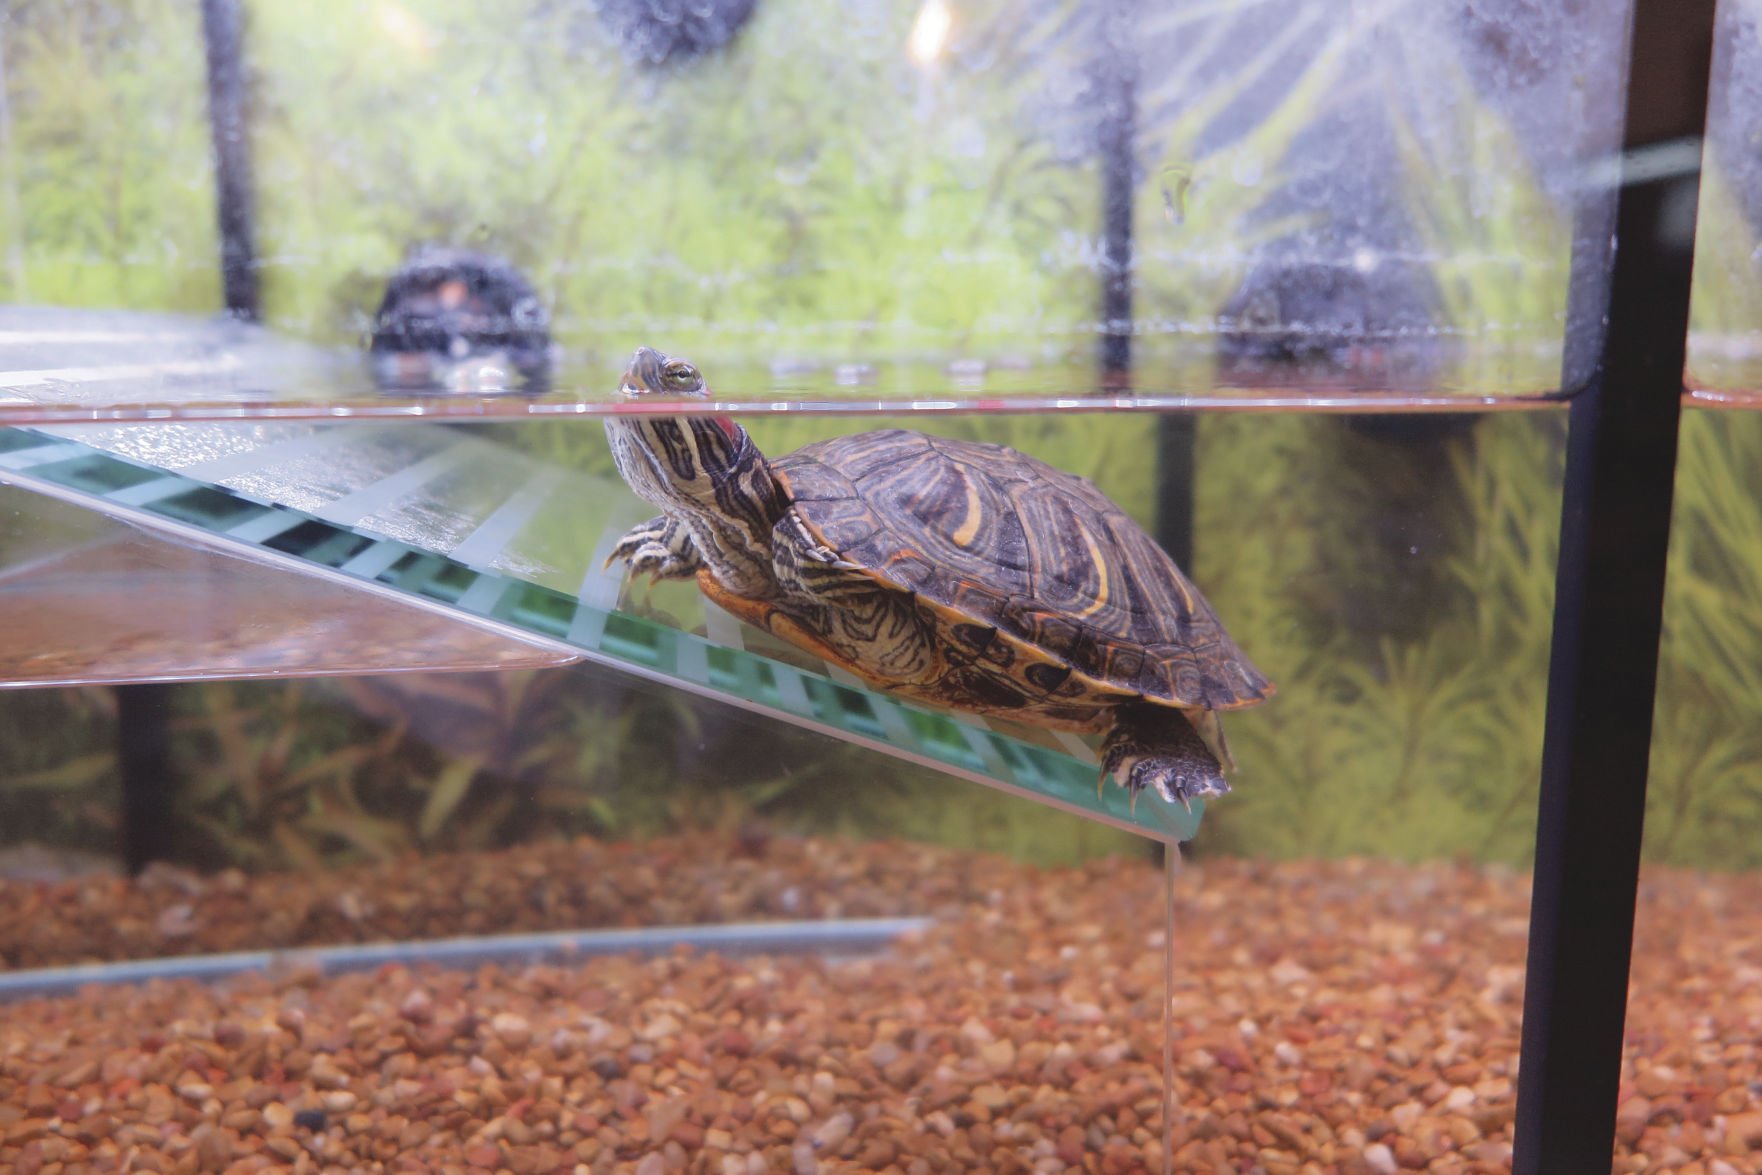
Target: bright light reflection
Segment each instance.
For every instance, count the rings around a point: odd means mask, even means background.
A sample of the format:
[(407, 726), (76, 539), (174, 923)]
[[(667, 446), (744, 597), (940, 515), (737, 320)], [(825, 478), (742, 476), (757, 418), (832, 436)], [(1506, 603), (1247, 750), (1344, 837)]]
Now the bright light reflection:
[(945, 52), (952, 27), (952, 13), (946, 0), (924, 0), (915, 19), (908, 43), (910, 56), (920, 65), (927, 66), (932, 64)]
[(432, 51), (435, 38), (432, 32), (419, 17), (398, 3), (386, 2), (377, 7), (376, 20), (381, 30), (391, 42), (407, 52), (420, 57)]

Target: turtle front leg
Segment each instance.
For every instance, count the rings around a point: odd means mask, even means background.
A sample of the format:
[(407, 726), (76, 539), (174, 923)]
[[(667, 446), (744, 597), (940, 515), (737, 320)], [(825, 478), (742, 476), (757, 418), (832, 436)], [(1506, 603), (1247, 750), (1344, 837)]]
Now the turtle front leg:
[(1110, 775), (1134, 797), (1147, 787), (1154, 787), (1163, 798), (1190, 810), (1192, 798), (1225, 794), (1230, 790), (1219, 761), (1189, 720), (1179, 710), (1147, 705), (1121, 706), (1114, 725), (1105, 738), (1102, 749), (1102, 779)]
[(663, 515), (637, 526), (626, 533), (605, 561), (605, 567), (619, 560), (626, 562), (632, 574), (647, 574), (653, 579), (676, 579), (693, 577), (704, 564), (687, 528), (673, 518)]

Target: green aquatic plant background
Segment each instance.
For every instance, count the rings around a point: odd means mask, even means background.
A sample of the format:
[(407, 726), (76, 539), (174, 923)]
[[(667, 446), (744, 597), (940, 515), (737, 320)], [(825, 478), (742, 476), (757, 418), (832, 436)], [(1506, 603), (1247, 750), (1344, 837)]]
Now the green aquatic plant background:
[(175, 0), (70, 0), (54, 3), (0, 2), (0, 70), (5, 100), (0, 105), (0, 301), (210, 312), (218, 303), (220, 287), (199, 9)]
[[(370, 5), (321, 0), (311, 5), (250, 4), (251, 92), (266, 313), (276, 328), (320, 342), (352, 343), (407, 245), (437, 239), (503, 252), (533, 276), (586, 367), (606, 370), (634, 340), (730, 361), (885, 356), (1088, 362), (1097, 289), (1093, 235), (1100, 183), (1092, 161), (1016, 121), (1068, 6), (992, 3), (967, 9), (995, 47), (983, 70), (961, 67), (980, 35), (932, 73), (899, 55), (912, 4), (867, 9), (860, 37), (839, 34), (842, 7), (776, 0), (714, 64), (656, 72), (637, 70), (600, 36), (590, 6), (484, 6), (456, 0)], [(1273, 856), (1462, 854), (1521, 863), (1530, 851), (1552, 605), (1564, 413), (1487, 415), (1472, 427), (1377, 433), (1333, 416), (1206, 416), (1198, 423), (1193, 573), (1242, 645), (1281, 685), (1273, 702), (1227, 722), (1240, 767), (1235, 795), (1210, 807), (1199, 850)], [(192, 860), (283, 868), (556, 834), (639, 835), (682, 824), (928, 837), (1052, 861), (1133, 848), (1128, 838), (804, 732), (585, 670), (499, 676), (194, 686), (176, 691), (180, 820)], [(0, 2), (0, 301), (212, 311), (220, 300), (198, 15), (168, 0)], [(1732, 868), (1762, 866), (1762, 522), (1762, 414), (1694, 412), (1684, 427), (1646, 850), (1654, 860)], [(1445, 314), (1454, 322), (1550, 323), (1567, 281), (1560, 215), (1530, 186), (1462, 190), (1411, 134), (1401, 142), (1406, 184), (1421, 193)], [(0, 822), (9, 837), (73, 843), (114, 834), (116, 787), (107, 692), (0, 692)], [(1229, 182), (1230, 156), (1195, 176), (1200, 107), (1147, 129), (1137, 222), (1145, 312), (1176, 323), (1209, 315), (1242, 277), (1238, 257), (1201, 271), (1161, 265), (1223, 239), (1247, 246), (1279, 225), (1249, 225), (1253, 196)], [(1156, 418), (1070, 412), (1054, 416), (936, 416), (925, 428), (1010, 444), (1096, 480), (1147, 525), (1155, 524)], [(1697, 329), (1753, 332), (1762, 304), (1753, 273), (1708, 263), (1697, 272)], [(1276, 159), (1341, 64), (1323, 54), (1236, 152)], [(551, 459), (606, 470), (598, 427), (497, 427), (495, 435)], [(1478, 160), (1512, 156), (1511, 136), (1442, 78)], [(754, 423), (768, 451), (876, 422), (821, 418)], [(1532, 371), (1498, 351), (1462, 379), (1523, 382)], [(1714, 172), (1705, 206), (1726, 233), (1749, 234)], [(1086, 41), (1074, 35), (1058, 63), (1080, 73)]]
[(635, 338), (666, 337), (677, 350), (725, 359), (927, 353), (973, 348), (1070, 349), (1069, 325), (1088, 318), (1092, 286), (1079, 242), (1060, 228), (1095, 220), (1095, 184), (1082, 168), (1057, 166), (1034, 140), (998, 133), (994, 111), (1008, 96), (981, 92), (957, 72), (921, 72), (901, 52), (913, 10), (903, 4), (860, 12), (814, 3), (763, 3), (729, 51), (702, 65), (655, 72), (634, 67), (601, 32), (590, 5), (504, 5), (505, 21), (486, 22), (481, 4), (452, 0), (397, 6), (322, 0), (312, 6), (253, 5), (250, 49), (258, 63), (257, 147), (268, 318), (306, 337), (347, 341), (406, 245), (427, 239), (474, 245), (505, 255), (526, 270), (555, 306), (557, 335), (590, 354), (606, 339), (621, 353)]

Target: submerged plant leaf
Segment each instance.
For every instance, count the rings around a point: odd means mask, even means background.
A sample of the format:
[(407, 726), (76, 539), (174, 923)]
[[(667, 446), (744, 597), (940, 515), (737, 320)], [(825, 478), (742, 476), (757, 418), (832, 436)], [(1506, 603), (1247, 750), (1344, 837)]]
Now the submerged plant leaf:
[(10, 775), (6, 780), (5, 787), (36, 791), (73, 791), (86, 789), (104, 780), (113, 774), (115, 767), (115, 754), (107, 750), (74, 757), (52, 767)]
[(417, 833), (424, 841), (432, 840), (464, 801), (481, 766), (477, 759), (468, 757), (449, 763), (432, 782), (417, 825)]

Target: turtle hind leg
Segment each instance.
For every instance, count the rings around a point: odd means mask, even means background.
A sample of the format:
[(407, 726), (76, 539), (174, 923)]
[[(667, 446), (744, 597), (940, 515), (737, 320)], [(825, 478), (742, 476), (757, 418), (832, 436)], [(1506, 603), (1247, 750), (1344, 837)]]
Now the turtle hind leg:
[(1181, 710), (1148, 705), (1122, 705), (1102, 747), (1102, 778), (1110, 775), (1135, 798), (1146, 787), (1153, 787), (1164, 799), (1190, 809), (1192, 798), (1225, 794), (1230, 790), (1220, 761)]

